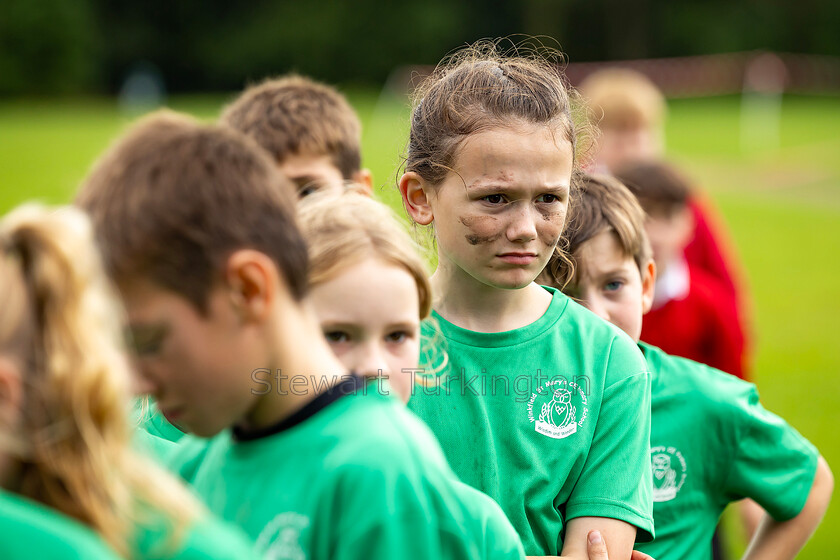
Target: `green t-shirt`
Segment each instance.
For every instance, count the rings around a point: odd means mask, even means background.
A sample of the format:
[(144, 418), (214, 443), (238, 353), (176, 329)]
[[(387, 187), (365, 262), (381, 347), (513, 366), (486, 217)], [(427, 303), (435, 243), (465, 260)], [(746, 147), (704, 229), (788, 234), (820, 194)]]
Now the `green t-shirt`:
[[(649, 456), (650, 412), (650, 382), (643, 356), (628, 336), (555, 290), (547, 287), (553, 298), (542, 318), (522, 328), (500, 333), (479, 333), (460, 328), (435, 313), (432, 323), (424, 323), (424, 343), (444, 344), (448, 371), (428, 387), (417, 386), (408, 406), (425, 420), (439, 440), (448, 461), (460, 479), (496, 499), (519, 534), (527, 555), (560, 555), (564, 528), (567, 520), (588, 515), (619, 519), (637, 527), (637, 541), (650, 540), (653, 532)], [(429, 370), (440, 369), (433, 358)], [(423, 349), (422, 355), (436, 355)]]
[(728, 503), (748, 497), (756, 501), (776, 520), (783, 521), (796, 516), (804, 506), (816, 473), (818, 451), (783, 419), (763, 409), (755, 386), (730, 375), (693, 361), (668, 355), (656, 347), (640, 343), (651, 372), (652, 396), (651, 459), (656, 540), (636, 548), (658, 559), (711, 559), (711, 538), (720, 516)]
[(133, 414), (135, 424), (139, 427), (155, 437), (176, 443), (183, 437), (184, 433), (179, 428), (172, 424), (159, 412), (155, 402), (150, 396), (146, 398), (139, 398), (135, 400)]
[[(171, 529), (163, 516), (155, 513), (148, 513), (140, 518), (151, 521), (142, 525), (137, 534), (137, 542), (133, 548), (136, 552), (134, 557), (146, 560), (171, 559), (175, 560), (240, 559), (258, 558), (249, 539), (237, 528), (219, 521), (209, 514), (203, 514), (180, 539), (170, 539)], [(162, 464), (178, 450), (179, 443), (159, 437), (138, 427), (133, 434), (133, 447), (139, 452), (150, 457)]]
[(7, 492), (0, 492), (0, 557), (4, 560), (56, 559), (69, 560), (115, 560), (119, 557), (93, 531), (74, 520), (33, 501)]
[[(272, 559), (315, 559), (478, 558), (522, 559), (523, 554), (515, 541), (510, 549), (511, 527), (497, 537), (499, 545), (509, 546), (486, 553), (484, 548), (496, 535), (475, 534), (480, 522), (473, 507), (461, 501), (462, 492), (455, 489), (454, 476), (429, 430), (395, 398), (386, 395), (387, 387), (352, 376), (316, 398), (283, 422), (259, 434), (223, 433), (206, 442), (187, 435), (171, 460), (171, 467), (187, 479), (212, 512), (242, 528), (255, 542), (257, 551)], [(481, 526), (489, 531), (506, 521), (491, 516), (492, 522)]]
[(179, 443), (153, 435), (141, 427), (134, 429), (132, 444), (133, 443), (134, 449), (160, 462), (165, 461), (172, 453)]
[[(0, 491), (0, 559), (7, 560), (29, 559), (109, 560), (118, 558), (117, 554), (90, 528), (54, 510), (20, 496)], [(152, 514), (143, 517), (154, 521), (143, 524), (136, 533), (130, 558), (140, 560), (255, 560), (259, 559), (248, 539), (238, 528), (229, 526), (204, 513), (184, 534), (170, 538), (171, 528), (161, 515)]]
[(479, 543), (483, 543), (483, 552), (478, 558), (524, 558), (525, 554), (520, 538), (497, 503), (492, 498), (470, 486), (457, 480), (453, 480), (454, 489), (467, 514), (470, 525), (469, 532), (474, 535)]
[(159, 515), (153, 515), (155, 522), (146, 524), (138, 531), (136, 543), (133, 548), (136, 552), (133, 557), (139, 560), (257, 560), (261, 558), (253, 549), (252, 543), (240, 529), (218, 520), (211, 515), (205, 513), (189, 527), (187, 531), (174, 539), (170, 538), (171, 528)]

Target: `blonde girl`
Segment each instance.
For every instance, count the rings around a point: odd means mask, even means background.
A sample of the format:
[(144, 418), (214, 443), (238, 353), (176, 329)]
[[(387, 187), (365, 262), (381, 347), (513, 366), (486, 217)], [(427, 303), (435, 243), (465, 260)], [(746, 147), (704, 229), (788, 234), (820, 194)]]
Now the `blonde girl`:
[(533, 283), (558, 246), (573, 196), (573, 178), (578, 167), (577, 134), (571, 111), (570, 93), (555, 61), (542, 56), (505, 56), (491, 43), (466, 48), (441, 64), (419, 90), (412, 115), (405, 171), (398, 183), (405, 208), (416, 224), (433, 225), (439, 263), (430, 281), (436, 297), (433, 314), (446, 341), (450, 369), (436, 388), (418, 390), (408, 405), (430, 425), (458, 477), (497, 500), (521, 537), (527, 554), (586, 558), (587, 535), (599, 530), (612, 558), (629, 558), (634, 540), (650, 540), (652, 531), (649, 460), (650, 381), (642, 355), (626, 336), (556, 291)]
[(251, 557), (250, 548), (237, 534), (208, 521), (203, 511), (180, 484), (133, 449), (133, 434), (127, 422), (130, 385), (128, 368), (118, 343), (118, 313), (93, 243), (89, 225), (82, 213), (71, 209), (52, 211), (29, 205), (16, 210), (0, 221), (0, 414), (0, 488), (41, 504), (92, 528), (120, 556), (132, 558), (196, 558)]
[[(408, 403), (417, 380), (420, 339), (420, 322), (428, 317), (431, 309), (431, 291), (425, 264), (415, 243), (392, 211), (355, 188), (343, 195), (315, 195), (302, 202), (299, 214), (301, 231), (307, 243), (310, 260), (310, 299), (325, 336), (333, 351), (348, 370), (362, 375), (388, 378), (389, 384), (380, 388), (393, 393), (404, 402)], [(524, 554), (520, 540), (498, 505), (490, 497), (454, 479), (450, 488), (466, 513), (467, 530), (475, 541), (482, 543), (478, 558), (507, 559), (522, 558)]]
[(310, 262), (309, 277), (311, 300), (325, 336), (335, 354), (349, 370), (359, 374), (387, 377), (390, 387), (403, 402), (409, 401), (419, 358), (420, 322), (428, 317), (431, 309), (431, 291), (425, 264), (418, 252), (418, 247), (390, 209), (354, 190), (344, 195), (313, 196), (303, 201), (299, 213), (301, 228), (309, 250)]

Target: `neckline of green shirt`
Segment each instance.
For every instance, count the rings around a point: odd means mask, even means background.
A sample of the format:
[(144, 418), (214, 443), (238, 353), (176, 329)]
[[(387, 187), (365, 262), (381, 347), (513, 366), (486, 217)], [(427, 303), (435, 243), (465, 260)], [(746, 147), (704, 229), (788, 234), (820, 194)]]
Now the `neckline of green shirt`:
[(569, 298), (554, 288), (545, 286), (540, 286), (552, 294), (552, 299), (546, 311), (539, 319), (528, 325), (513, 330), (489, 333), (474, 331), (457, 326), (440, 315), (436, 310), (432, 310), (432, 318), (447, 339), (464, 345), (485, 348), (499, 348), (513, 346), (535, 339), (551, 328), (560, 320), (569, 304)]

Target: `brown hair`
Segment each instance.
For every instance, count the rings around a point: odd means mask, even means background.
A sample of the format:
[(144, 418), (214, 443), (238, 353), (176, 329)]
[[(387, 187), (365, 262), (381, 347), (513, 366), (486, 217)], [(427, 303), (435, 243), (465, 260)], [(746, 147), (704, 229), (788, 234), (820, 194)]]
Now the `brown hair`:
[(146, 546), (138, 536), (148, 524), (165, 529), (163, 546), (175, 546), (191, 522), (204, 510), (173, 477), (134, 450), (127, 412), (129, 405), (129, 370), (119, 340), (121, 314), (94, 245), (90, 224), (80, 210), (69, 208), (52, 211), (34, 205), (18, 208), (0, 221), (0, 348), (0, 353), (19, 362), (23, 398), (20, 423), (13, 426), (0, 425), (0, 455), (6, 455), (20, 467), (20, 484), (13, 489), (91, 527), (122, 556), (145, 556), (136, 547)]
[(300, 204), (299, 216), (302, 232), (309, 246), (310, 268), (310, 285), (314, 286), (332, 279), (345, 268), (360, 261), (366, 257), (376, 257), (404, 268), (413, 278), (417, 286), (420, 308), (420, 320), (429, 316), (432, 304), (431, 289), (425, 264), (419, 253), (419, 249), (399, 219), (390, 208), (364, 195), (351, 190), (341, 195), (314, 195), (303, 200)]
[(297, 154), (328, 155), (345, 179), (352, 179), (361, 166), (361, 126), (357, 115), (344, 97), (332, 87), (301, 76), (292, 75), (278, 79), (270, 79), (246, 89), (235, 101), (225, 108), (220, 119), (220, 123), (238, 130), (255, 139), (259, 145), (270, 153), (277, 162), (282, 162), (288, 155)]
[(690, 198), (691, 188), (689, 181), (673, 167), (663, 162), (647, 161), (622, 166), (615, 170), (615, 176), (626, 185), (635, 196), (648, 215), (659, 217), (668, 217), (685, 208)]
[(635, 129), (661, 126), (667, 110), (664, 97), (655, 84), (643, 74), (633, 70), (621, 68), (609, 68), (591, 73), (579, 86), (581, 95), (589, 105), (601, 128), (616, 129)]
[[(405, 171), (415, 172), (432, 185), (438, 185), (450, 171), (460, 145), (470, 135), (497, 127), (509, 126), (513, 123), (521, 122), (559, 128), (563, 138), (571, 144), (574, 166), (567, 214), (574, 213), (576, 185), (581, 159), (581, 139), (591, 140), (587, 115), (574, 115), (572, 102), (578, 96), (567, 83), (560, 66), (561, 54), (545, 47), (526, 57), (525, 49), (515, 50), (515, 55), (509, 56), (501, 52), (498, 40), (478, 42), (445, 59), (416, 91), (405, 163)], [(554, 252), (554, 257), (567, 260), (562, 237)]]
[[(579, 251), (583, 244), (602, 232), (609, 231), (615, 235), (625, 255), (633, 258), (640, 271), (651, 258), (652, 253), (644, 228), (645, 214), (635, 197), (621, 182), (611, 176), (582, 174), (579, 186), (578, 205), (567, 226), (564, 235), (573, 264), (579, 256)], [(562, 289), (575, 278), (575, 268), (569, 266), (568, 262), (553, 256), (537, 281)]]
[(100, 158), (84, 182), (76, 201), (91, 217), (109, 269), (118, 283), (137, 277), (147, 279), (186, 298), (204, 313), (209, 292), (218, 280), (225, 261), (232, 252), (244, 248), (254, 249), (272, 257), (294, 297), (301, 300), (306, 292), (307, 250), (295, 222), (295, 190), (251, 139), (229, 128), (203, 125), (189, 118), (169, 112), (161, 112), (143, 119), (121, 138)]
[(530, 56), (507, 56), (499, 51), (497, 42), (481, 42), (466, 48), (441, 62), (432, 74), (416, 91), (405, 164), (406, 171), (415, 172), (432, 185), (439, 184), (451, 169), (458, 147), (469, 135), (496, 127), (507, 126), (518, 121), (558, 127), (566, 140), (570, 142), (576, 160), (577, 135), (570, 102), (571, 89), (567, 85), (559, 66), (548, 57), (553, 53)]

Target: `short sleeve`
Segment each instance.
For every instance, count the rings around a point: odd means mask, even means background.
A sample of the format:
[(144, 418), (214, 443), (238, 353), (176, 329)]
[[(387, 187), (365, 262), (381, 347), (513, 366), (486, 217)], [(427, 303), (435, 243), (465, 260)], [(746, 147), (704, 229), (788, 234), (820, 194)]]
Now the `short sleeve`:
[(618, 338), (613, 342), (607, 367), (620, 373), (608, 372), (607, 380), (620, 378), (605, 388), (593, 440), (583, 470), (567, 503), (566, 519), (588, 516), (609, 517), (637, 526), (637, 542), (649, 542), (653, 537), (651, 472), (649, 459), (650, 447), (651, 398), (650, 376), (642, 354), (629, 339)]
[(438, 559), (483, 558), (477, 544), (465, 541), (462, 532), (456, 528), (446, 528), (431, 524), (427, 519), (404, 514), (389, 520), (385, 520), (368, 527), (361, 532), (351, 535), (342, 546), (336, 548), (336, 554), (332, 557), (338, 560), (392, 560), (396, 558)]
[(725, 488), (730, 501), (748, 497), (757, 502), (777, 521), (784, 521), (797, 516), (804, 506), (815, 477), (819, 453), (814, 446), (781, 418), (763, 408), (759, 401), (758, 393), (754, 386), (747, 385), (734, 413), (738, 423), (738, 439), (733, 461), (725, 482)]
[[(339, 560), (391, 560), (397, 558), (440, 559), (481, 558), (481, 542), (469, 533), (458, 503), (444, 488), (438, 487), (392, 472), (359, 472), (346, 475), (339, 484), (339, 494), (343, 508), (330, 507), (333, 519), (325, 530), (331, 534), (331, 550), (325, 552), (325, 556)], [(443, 487), (449, 486), (446, 481), (438, 480)]]

